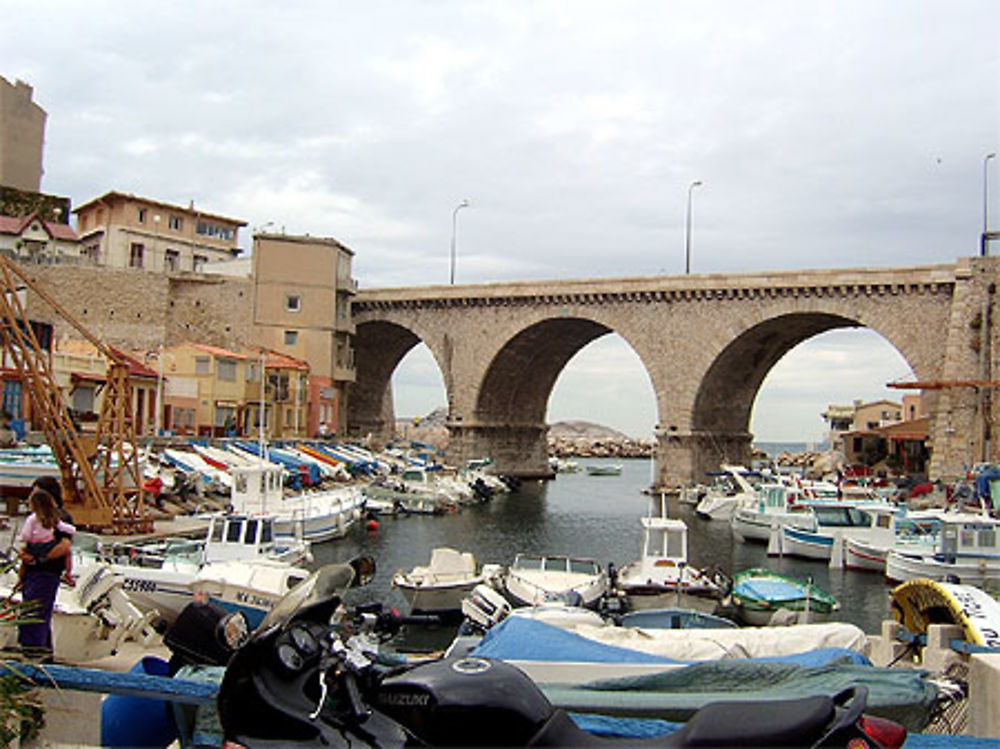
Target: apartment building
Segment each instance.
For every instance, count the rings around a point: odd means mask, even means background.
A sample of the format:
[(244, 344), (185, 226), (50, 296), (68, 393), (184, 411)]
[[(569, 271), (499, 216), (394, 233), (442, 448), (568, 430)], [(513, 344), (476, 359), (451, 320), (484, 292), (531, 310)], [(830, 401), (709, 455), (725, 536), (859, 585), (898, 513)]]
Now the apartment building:
[[(156, 354), (161, 360), (164, 394), (163, 428), (179, 436), (239, 437), (256, 437), (260, 435), (261, 414), (263, 414), (264, 436), (270, 440), (306, 436), (307, 399), (309, 368), (306, 362), (273, 352), (237, 351), (199, 343), (185, 342), (164, 349)], [(262, 389), (261, 372), (265, 375)]]
[(253, 323), (257, 341), (265, 348), (308, 363), (310, 372), (306, 429), (310, 437), (319, 434), (343, 434), (346, 430), (346, 412), (348, 388), (355, 378), (353, 346), (354, 325), (351, 316), (351, 300), (358, 289), (352, 275), (353, 251), (334, 239), (299, 235), (258, 233), (254, 236), (252, 280), (253, 286)]
[(36, 193), (40, 189), (42, 173), (44, 134), (47, 116), (45, 111), (32, 100), (33, 88), (25, 82), (18, 80), (13, 84), (0, 76), (0, 185)]
[(245, 221), (206, 212), (196, 208), (193, 201), (184, 207), (119, 192), (111, 191), (74, 209), (82, 254), (94, 265), (116, 268), (126, 268), (163, 273), (198, 272), (208, 263), (235, 258), (241, 251), (238, 245), (238, 230), (246, 225)]

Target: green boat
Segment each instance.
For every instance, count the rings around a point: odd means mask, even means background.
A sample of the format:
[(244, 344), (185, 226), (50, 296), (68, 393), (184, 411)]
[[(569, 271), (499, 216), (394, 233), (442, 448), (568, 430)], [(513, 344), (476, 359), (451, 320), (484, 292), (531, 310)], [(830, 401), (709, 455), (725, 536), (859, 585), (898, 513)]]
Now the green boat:
[(768, 624), (776, 611), (784, 609), (797, 613), (797, 622), (803, 623), (826, 620), (832, 612), (839, 608), (838, 600), (809, 581), (803, 581), (761, 568), (753, 568), (734, 574), (731, 596), (741, 620), (746, 624), (761, 626)]

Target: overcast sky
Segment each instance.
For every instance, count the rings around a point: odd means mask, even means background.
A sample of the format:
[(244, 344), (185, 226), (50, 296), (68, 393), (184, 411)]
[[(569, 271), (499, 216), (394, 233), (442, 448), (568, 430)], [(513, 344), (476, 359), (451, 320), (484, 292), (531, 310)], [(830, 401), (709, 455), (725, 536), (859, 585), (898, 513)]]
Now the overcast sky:
[[(693, 192), (692, 273), (939, 263), (976, 253), (983, 220), (984, 156), (1000, 149), (1000, 4), (996, 0), (751, 2), (337, 2), (0, 2), (0, 75), (33, 84), (36, 101), (48, 112), (43, 189), (82, 202), (112, 189), (202, 208), (285, 231), (335, 237), (356, 251), (355, 275), (363, 287), (447, 283), (453, 209), (465, 198), (472, 204), (457, 215), (458, 283), (683, 273), (687, 194), (693, 180), (705, 183)], [(828, 403), (883, 396), (885, 382), (909, 372), (899, 355), (880, 338), (856, 332), (829, 334), (797, 348), (771, 372), (755, 408), (753, 428), (760, 439), (814, 440), (823, 435), (819, 414)], [(649, 434), (656, 419), (651, 387), (632, 350), (610, 336), (581, 351), (561, 377), (550, 403), (549, 421), (576, 417), (605, 423), (637, 436)], [(445, 402), (440, 376), (425, 351), (409, 357), (395, 377), (399, 414), (419, 414)], [(988, 173), (992, 213), (1000, 224), (1000, 166), (994, 160)]]

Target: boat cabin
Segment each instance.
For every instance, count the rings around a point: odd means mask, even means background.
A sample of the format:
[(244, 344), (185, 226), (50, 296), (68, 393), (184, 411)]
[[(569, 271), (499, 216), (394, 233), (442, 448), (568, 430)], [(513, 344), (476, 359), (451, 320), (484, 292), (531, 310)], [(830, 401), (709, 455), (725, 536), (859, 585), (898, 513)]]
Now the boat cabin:
[(211, 517), (204, 548), (204, 559), (205, 563), (239, 559), (251, 559), (256, 556), (265, 554), (274, 543), (273, 517), (251, 517), (240, 515)]
[(236, 511), (242, 513), (266, 512), (269, 506), (274, 509), (283, 499), (283, 467), (273, 465), (248, 465), (246, 466), (232, 466), (229, 470), (232, 476), (231, 503)]
[(998, 528), (1000, 521), (988, 517), (959, 521), (942, 517), (941, 520), (938, 557), (943, 561), (953, 563), (957, 558), (972, 557), (1000, 559), (1000, 534)]

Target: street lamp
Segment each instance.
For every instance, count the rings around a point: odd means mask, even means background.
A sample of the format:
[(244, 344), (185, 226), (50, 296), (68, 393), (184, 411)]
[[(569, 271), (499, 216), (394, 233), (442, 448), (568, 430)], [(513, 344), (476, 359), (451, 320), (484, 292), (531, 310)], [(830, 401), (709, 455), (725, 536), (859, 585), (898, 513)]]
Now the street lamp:
[(685, 249), (685, 274), (690, 274), (690, 258), (691, 236), (692, 193), (694, 188), (703, 184), (699, 179), (691, 183), (688, 190), (686, 220)]
[(991, 152), (984, 157), (983, 166), (983, 231), (981, 237), (981, 247), (980, 256), (987, 256), (987, 244), (989, 236), (989, 213), (988, 190), (988, 169), (989, 161), (996, 157), (996, 152)]
[(450, 262), (450, 284), (454, 286), (455, 280), (456, 244), (457, 213), (460, 209), (470, 206), (468, 199), (464, 199), (453, 209), (452, 226)]

